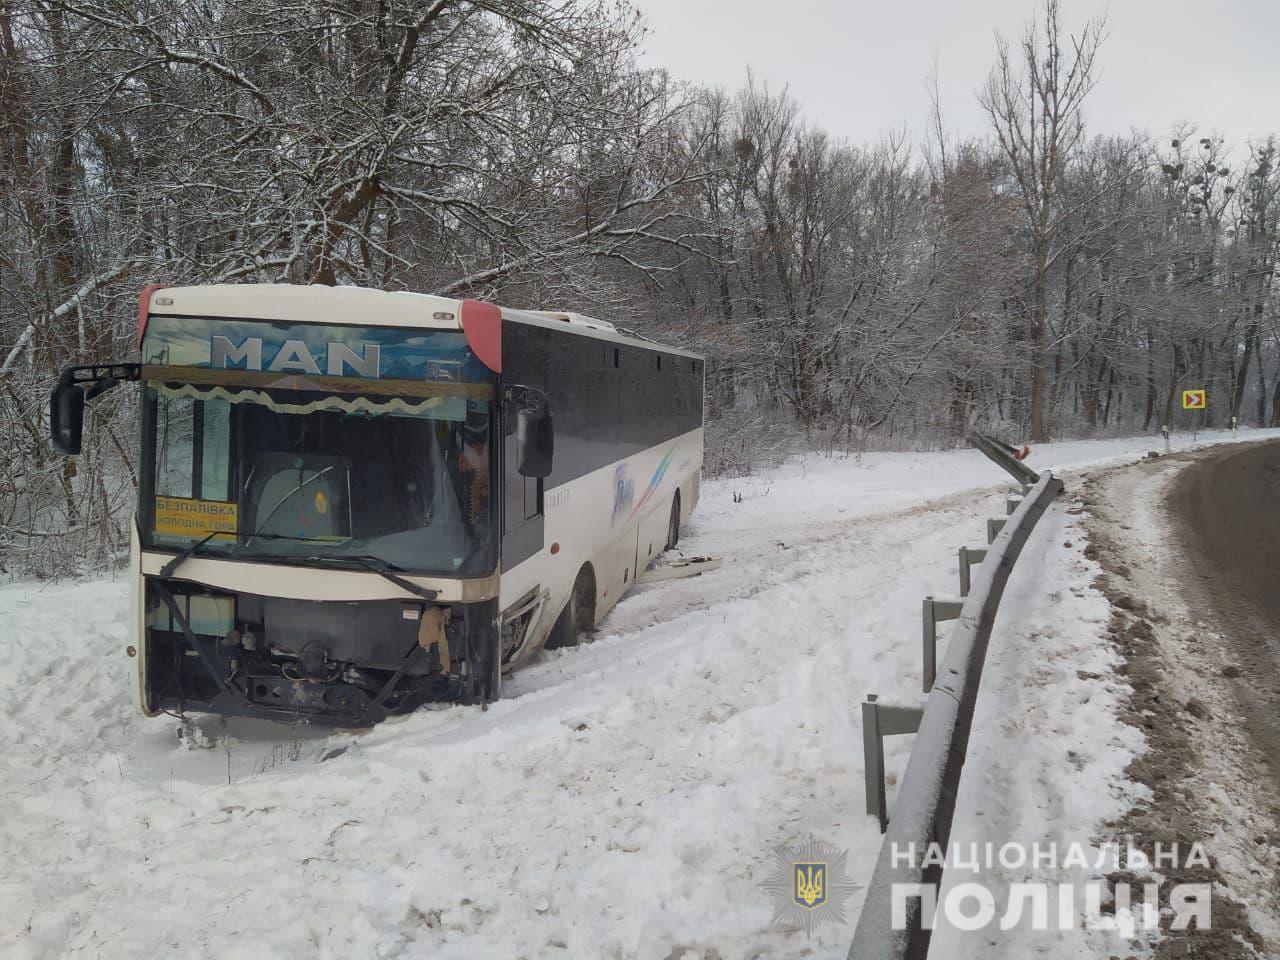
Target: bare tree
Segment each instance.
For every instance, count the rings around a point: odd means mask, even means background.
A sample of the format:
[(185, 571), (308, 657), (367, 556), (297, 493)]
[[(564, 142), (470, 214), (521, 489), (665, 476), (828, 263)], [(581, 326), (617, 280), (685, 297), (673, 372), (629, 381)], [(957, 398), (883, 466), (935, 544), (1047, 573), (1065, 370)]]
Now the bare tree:
[(1236, 242), (1234, 247), (1235, 281), (1240, 289), (1239, 301), (1243, 331), (1243, 348), (1231, 400), (1231, 416), (1240, 419), (1248, 381), (1250, 364), (1255, 360), (1259, 373), (1258, 426), (1267, 426), (1265, 373), (1259, 352), (1265, 310), (1272, 291), (1272, 282), (1280, 253), (1280, 174), (1277, 170), (1275, 141), (1271, 139), (1253, 146), (1247, 169), (1238, 187), (1228, 187), (1239, 197), (1233, 229)]
[(174, 283), (252, 280), (340, 283), (490, 297), (515, 306), (562, 305), (707, 354), (708, 467), (740, 472), (792, 450), (949, 444), (975, 426), (1016, 437), (1177, 427), (1179, 388), (1208, 386), (1214, 424), (1249, 410), (1280, 420), (1280, 323), (1275, 282), (1280, 185), (1272, 141), (1258, 141), (1242, 170), (1228, 170), (1229, 145), (1182, 128), (1158, 147), (1147, 135), (1085, 140), (1083, 117), (1105, 24), (1067, 37), (1054, 0), (1014, 47), (1000, 40), (995, 68), (980, 96), (993, 135), (963, 142), (946, 136), (935, 82), (932, 142), (921, 153), (897, 132), (865, 145), (841, 141), (805, 120), (800, 104), (751, 80), (739, 92), (702, 91), (636, 60), (643, 27), (627, 7), (593, 0), (366, 0), (322, 5), (260, 0), (0, 0), (0, 479), (0, 569), (47, 576), (98, 567), (124, 555), (136, 474), (134, 401), (126, 389), (95, 401), (83, 458), (56, 457), (47, 444), (46, 398), (61, 366), (129, 355), (137, 288), (151, 278)]
[(1032, 300), (1028, 328), (1031, 351), (1030, 428), (1032, 440), (1047, 440), (1045, 371), (1049, 271), (1060, 251), (1054, 244), (1060, 213), (1060, 193), (1066, 168), (1084, 133), (1082, 105), (1095, 84), (1095, 59), (1105, 33), (1105, 19), (1089, 21), (1079, 37), (1063, 37), (1059, 0), (1045, 0), (1043, 23), (1032, 23), (1023, 34), (1016, 55), (1002, 36), (997, 38), (997, 63), (979, 97), (1006, 158), (1020, 197), (1032, 250), (1031, 275)]

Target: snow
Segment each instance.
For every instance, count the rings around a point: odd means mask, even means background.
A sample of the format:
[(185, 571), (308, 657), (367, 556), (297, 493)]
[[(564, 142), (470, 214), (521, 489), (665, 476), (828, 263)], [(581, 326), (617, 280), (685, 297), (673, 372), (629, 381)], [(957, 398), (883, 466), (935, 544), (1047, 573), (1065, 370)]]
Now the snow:
[[(760, 508), (787, 522), (818, 519), (826, 515), (833, 504), (863, 513), (900, 508), (971, 490), (989, 489), (1006, 476), (978, 451), (967, 447), (959, 450), (925, 453), (871, 453), (797, 458), (780, 468), (753, 477), (722, 482), (748, 496), (774, 498), (751, 512), (739, 511), (725, 522), (749, 528), (758, 521)], [(1152, 452), (1165, 453), (1162, 438), (1138, 436), (1103, 440), (1070, 441), (1038, 445), (1032, 451), (1027, 462), (1035, 469), (1051, 468), (1058, 475), (1131, 463)], [(1173, 435), (1169, 449), (1175, 453), (1233, 441), (1230, 430), (1217, 430)], [(1240, 429), (1238, 443), (1280, 437), (1280, 429)], [(803, 491), (803, 496), (787, 498), (786, 490)]]
[[(504, 699), (486, 711), (450, 706), (387, 722), (370, 732), (333, 734), (209, 718), (180, 743), (173, 718), (143, 719), (132, 706), (123, 581), (0, 586), (8, 648), (0, 667), (0, 700), (10, 741), (0, 761), (0, 957), (62, 956), (319, 957), (844, 957), (861, 894), (854, 894), (847, 925), (820, 925), (812, 936), (771, 925), (770, 879), (774, 847), (813, 837), (849, 851), (849, 875), (865, 884), (881, 838), (863, 810), (860, 704), (869, 692), (898, 703), (919, 699), (919, 599), (955, 591), (957, 547), (982, 543), (986, 517), (1003, 515), (1005, 476), (974, 451), (800, 459), (756, 478), (709, 481), (681, 547), (725, 558), (717, 572), (639, 587), (615, 609), (592, 645), (545, 656), (509, 680)], [(993, 641), (957, 830), (1087, 837), (1120, 803), (1119, 771), (1137, 745), (1119, 733), (1113, 710), (1121, 692), (1098, 645), (1106, 617), (1073, 520), (1059, 503), (1041, 521), (1011, 582)], [(1161, 443), (1144, 438), (1046, 445), (1033, 452), (1031, 464), (1072, 470), (1136, 460)], [(912, 737), (885, 742), (891, 782), (904, 768)], [(1042, 755), (1022, 764), (1003, 745), (1012, 737), (1048, 745)], [(1081, 769), (1060, 762), (1069, 749), (1080, 758)]]
[[(1280, 943), (1280, 897), (1276, 897), (1276, 867), (1280, 862), (1280, 846), (1267, 839), (1273, 831), (1274, 789), (1265, 767), (1259, 764), (1256, 745), (1240, 694), (1221, 682), (1223, 663), (1241, 656), (1238, 646), (1223, 632), (1233, 627), (1213, 615), (1209, 593), (1187, 588), (1199, 578), (1207, 589), (1212, 581), (1196, 553), (1168, 547), (1183, 542), (1174, 520), (1164, 508), (1179, 471), (1177, 463), (1111, 476), (1094, 491), (1101, 503), (1092, 509), (1099, 517), (1124, 516), (1127, 528), (1114, 546), (1132, 578), (1126, 584), (1136, 599), (1150, 607), (1159, 659), (1164, 663), (1163, 680), (1174, 703), (1185, 704), (1194, 698), (1206, 705), (1212, 721), (1199, 725), (1192, 733), (1196, 753), (1189, 764), (1184, 788), (1197, 800), (1197, 827), (1218, 875), (1215, 892), (1246, 907), (1249, 925), (1269, 945)], [(1160, 811), (1176, 819), (1183, 811)]]
[[(1015, 844), (1030, 855), (1037, 848), (1058, 851), (1056, 865), (1029, 862), (1007, 869), (999, 863), (978, 873), (955, 870), (944, 875), (943, 893), (959, 884), (977, 882), (995, 894), (998, 919), (1012, 902), (1011, 884), (1047, 884), (1049, 916), (1057, 920), (1058, 884), (1073, 884), (1077, 891), (1107, 871), (1064, 866), (1073, 843), (1087, 851), (1088, 866), (1096, 865), (1103, 841), (1125, 842), (1101, 826), (1120, 817), (1146, 789), (1123, 778), (1128, 761), (1143, 752), (1145, 741), (1138, 729), (1117, 722), (1128, 688), (1113, 672), (1122, 660), (1111, 646), (1103, 643), (1111, 611), (1109, 601), (1090, 585), (1101, 569), (1083, 556), (1086, 535), (1079, 516), (1061, 499), (1045, 514), (1015, 567), (1001, 606), (997, 642), (991, 646), (950, 840), (964, 851)], [(1076, 896), (1076, 924), (1069, 930), (1033, 930), (1026, 903), (1022, 922), (1006, 932), (989, 928), (964, 933), (944, 923), (935, 934), (930, 956), (942, 960), (974, 957), (997, 958), (1106, 956), (1131, 953), (1124, 942), (1108, 942), (1103, 931), (1083, 928), (1084, 897)], [(1036, 744), (1033, 750), (1009, 750), (1009, 743)]]

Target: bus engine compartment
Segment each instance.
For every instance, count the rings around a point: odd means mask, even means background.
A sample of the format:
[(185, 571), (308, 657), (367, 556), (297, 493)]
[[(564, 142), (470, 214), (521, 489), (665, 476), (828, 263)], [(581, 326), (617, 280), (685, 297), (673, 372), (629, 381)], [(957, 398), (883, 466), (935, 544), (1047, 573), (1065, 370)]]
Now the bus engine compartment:
[(310, 601), (214, 590), (195, 583), (146, 579), (142, 705), (147, 712), (200, 712), (337, 726), (366, 726), (392, 715), (407, 713), (428, 701), (478, 702), (484, 699), (490, 659), (484, 639), (492, 629), (494, 603), (436, 604), (421, 600)]

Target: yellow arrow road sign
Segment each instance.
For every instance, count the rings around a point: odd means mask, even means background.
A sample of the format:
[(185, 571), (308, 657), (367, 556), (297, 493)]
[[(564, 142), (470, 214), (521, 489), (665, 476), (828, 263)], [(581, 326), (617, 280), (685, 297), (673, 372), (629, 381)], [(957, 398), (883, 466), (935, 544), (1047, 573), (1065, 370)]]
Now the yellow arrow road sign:
[(1190, 410), (1205, 410), (1207, 406), (1206, 393), (1204, 389), (1198, 390), (1184, 390), (1182, 393), (1182, 408)]

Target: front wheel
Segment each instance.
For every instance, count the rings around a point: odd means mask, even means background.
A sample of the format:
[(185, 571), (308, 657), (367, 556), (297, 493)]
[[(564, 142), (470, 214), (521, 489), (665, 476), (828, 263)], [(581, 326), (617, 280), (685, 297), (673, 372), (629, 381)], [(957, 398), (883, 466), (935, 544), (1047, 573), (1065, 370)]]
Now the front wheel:
[(578, 616), (576, 608), (576, 590), (570, 594), (569, 599), (561, 613), (553, 625), (546, 643), (546, 649), (553, 649), (576, 646), (579, 642), (578, 631)]
[(553, 625), (545, 645), (547, 649), (577, 646), (594, 625), (595, 580), (590, 567), (586, 566), (580, 571), (563, 610)]

